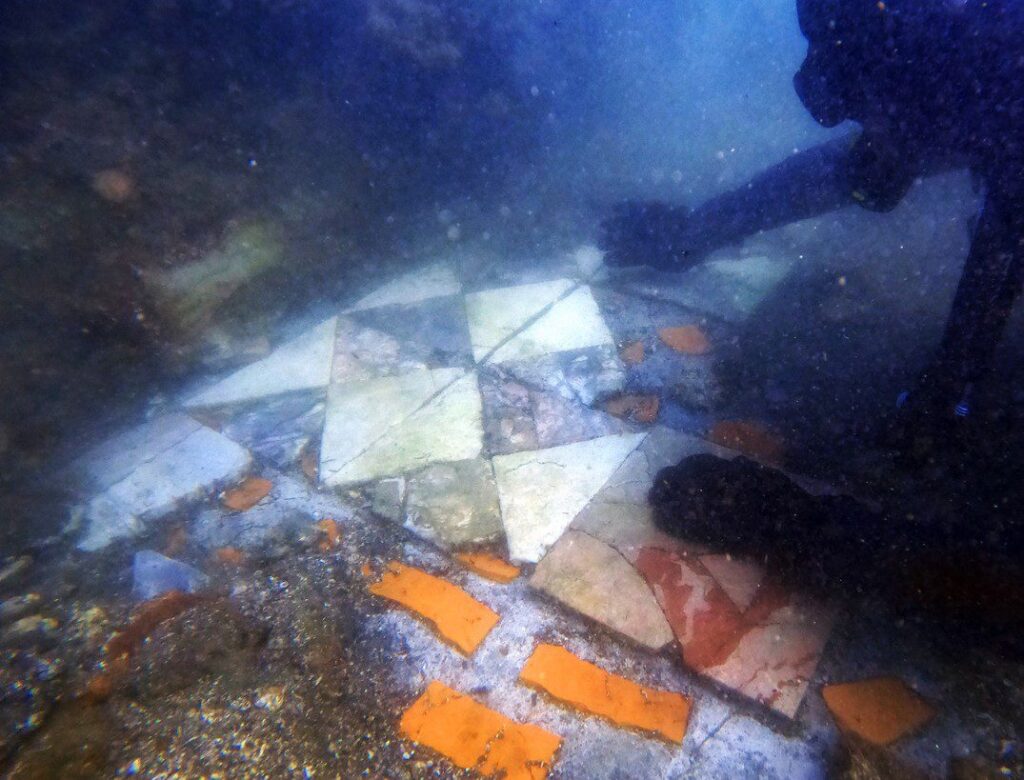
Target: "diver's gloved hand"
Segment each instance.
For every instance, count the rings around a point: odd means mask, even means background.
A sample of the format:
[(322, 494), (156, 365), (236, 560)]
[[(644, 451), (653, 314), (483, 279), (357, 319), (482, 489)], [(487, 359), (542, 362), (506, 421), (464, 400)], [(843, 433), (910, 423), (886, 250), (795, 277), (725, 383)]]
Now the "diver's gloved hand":
[(651, 266), (661, 270), (681, 270), (700, 262), (700, 257), (693, 251), (691, 238), (688, 232), (689, 212), (685, 207), (674, 207), (658, 201), (625, 201), (613, 207), (612, 215), (601, 223), (599, 247), (606, 252), (605, 263), (611, 266)]

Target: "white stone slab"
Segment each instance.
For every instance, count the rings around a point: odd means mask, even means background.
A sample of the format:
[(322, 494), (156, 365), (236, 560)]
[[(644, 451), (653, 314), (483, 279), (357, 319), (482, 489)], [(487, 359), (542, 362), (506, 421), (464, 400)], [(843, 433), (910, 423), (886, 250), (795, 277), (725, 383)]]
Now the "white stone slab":
[(482, 404), (475, 374), (458, 369), (437, 369), (334, 388), (330, 397), (321, 452), (321, 480), (332, 487), (359, 483), (412, 471), (437, 462), (465, 460), (477, 457), (482, 449)]
[(216, 406), (302, 390), (308, 390), (326, 387), (330, 381), (337, 318), (333, 317), (278, 348), (265, 358), (241, 369), (225, 379), (186, 401), (185, 407), (201, 407)]
[(415, 303), (434, 298), (460, 294), (461, 284), (452, 266), (446, 262), (440, 262), (427, 267), (410, 272), (384, 285), (361, 299), (347, 311), (354, 312), (390, 305)]
[(487, 362), (499, 363), (534, 358), (553, 353), (612, 344), (613, 339), (602, 317), (597, 304), (587, 286), (581, 286), (556, 303), (538, 319), (497, 349)]
[(142, 462), (148, 461), (182, 441), (201, 427), (200, 423), (186, 415), (177, 413), (158, 417), (112, 437), (91, 449), (74, 463), (69, 471), (72, 479), (84, 481), (84, 486), (92, 493), (102, 491), (125, 478)]
[(208, 428), (201, 426), (169, 448), (137, 463), (136, 467), (124, 478), (93, 498), (85, 508), (86, 533), (77, 545), (84, 550), (98, 550), (118, 538), (135, 535), (143, 530), (147, 522), (163, 517), (185, 503), (202, 498), (213, 489), (237, 481), (251, 468), (252, 460), (247, 451), (226, 437)]
[(515, 334), (530, 320), (573, 288), (575, 283), (566, 278), (552, 281), (542, 282), (511, 287), (492, 289), (466, 295), (465, 299), (471, 343), (475, 360), (482, 361), (497, 347)]
[(609, 436), (547, 449), (496, 456), (493, 460), (504, 524), (511, 558), (520, 561), (537, 562), (628, 456), (643, 441), (645, 433)]

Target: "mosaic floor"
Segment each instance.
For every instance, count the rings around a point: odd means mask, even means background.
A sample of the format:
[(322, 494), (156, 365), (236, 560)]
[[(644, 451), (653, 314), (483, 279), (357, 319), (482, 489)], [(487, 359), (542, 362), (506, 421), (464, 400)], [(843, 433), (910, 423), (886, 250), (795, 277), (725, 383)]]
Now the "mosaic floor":
[[(295, 476), (276, 482), (270, 508), (259, 502), (245, 514), (248, 544), (280, 530), (280, 506), (302, 493), (301, 480), (402, 527), (445, 552), (486, 551), (512, 562), (528, 574), (528, 598), (559, 605), (603, 627), (625, 647), (639, 649), (654, 661), (668, 656), (709, 683), (785, 720), (799, 715), (836, 618), (829, 606), (783, 587), (761, 566), (666, 536), (654, 527), (645, 497), (656, 472), (690, 454), (737, 455), (716, 427), (713, 352), (786, 274), (789, 264), (754, 255), (708, 264), (686, 282), (663, 289), (649, 281), (607, 284), (592, 250), (584, 250), (526, 273), (447, 262), (427, 264), (368, 293), (355, 304), (301, 331), (260, 360), (187, 393), (176, 410), (107, 442), (78, 463), (92, 494), (82, 505), (80, 548), (95, 551), (145, 532), (173, 510), (263, 469)], [(239, 541), (225, 539), (215, 510), (203, 510), (196, 525), (211, 547)], [(775, 455), (767, 434), (736, 438), (736, 447), (770, 462)], [(621, 401), (641, 397), (646, 406)]]
[[(654, 651), (678, 641), (686, 665), (790, 717), (797, 711), (829, 633), (831, 616), (825, 607), (778, 588), (756, 564), (710, 554), (655, 531), (645, 497), (656, 471), (700, 451), (729, 452), (664, 427), (632, 424), (594, 408), (626, 388), (627, 370), (580, 262), (574, 276), (483, 290), (463, 282), (456, 264), (437, 263), (392, 281), (255, 362), (185, 399), (182, 407), (213, 428), (176, 415), (157, 421), (148, 444), (158, 450), (180, 434), (165, 468), (159, 456), (118, 482), (108, 478), (107, 490), (88, 507), (85, 547), (131, 532), (170, 499), (148, 490), (155, 468), (169, 487), (215, 474), (230, 481), (250, 465), (242, 445), (279, 462), (317, 455), (318, 483), (329, 488), (363, 490), (379, 514), (447, 549), (500, 543), (514, 563), (538, 563), (531, 584), (564, 604)], [(733, 296), (716, 280), (717, 295), (706, 297), (737, 318), (783, 273), (758, 258), (753, 280), (726, 265), (701, 272), (741, 280)], [(207, 474), (173, 474), (182, 448), (203, 448)]]

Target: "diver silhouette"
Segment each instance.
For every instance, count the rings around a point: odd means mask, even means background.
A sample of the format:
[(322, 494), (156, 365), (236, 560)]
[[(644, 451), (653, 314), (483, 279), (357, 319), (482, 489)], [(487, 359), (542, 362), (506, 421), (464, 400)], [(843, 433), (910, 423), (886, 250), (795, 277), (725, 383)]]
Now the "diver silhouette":
[(651, 265), (665, 269), (682, 269), (700, 262), (706, 253), (760, 231), (854, 204), (877, 211), (889, 211), (899, 203), (915, 179), (955, 168), (968, 168), (983, 183), (984, 201), (939, 350), (909, 396), (911, 408), (951, 418), (968, 415), (972, 386), (986, 374), (1024, 279), (1024, 3), (1013, 0), (796, 0), (800, 27), (810, 46), (793, 82), (804, 107), (826, 128), (850, 119), (861, 126), (861, 131), (796, 154), (756, 176), (749, 183), (691, 209), (657, 202), (623, 202), (602, 225), (601, 244), (610, 265)]

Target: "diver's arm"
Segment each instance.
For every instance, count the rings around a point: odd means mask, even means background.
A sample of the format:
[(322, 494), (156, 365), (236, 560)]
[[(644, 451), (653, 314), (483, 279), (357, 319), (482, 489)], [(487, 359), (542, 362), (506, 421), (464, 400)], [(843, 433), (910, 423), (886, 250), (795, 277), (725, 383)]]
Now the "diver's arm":
[(692, 210), (654, 202), (620, 204), (611, 217), (602, 223), (601, 245), (606, 251), (606, 262), (612, 265), (648, 265), (667, 270), (686, 268), (700, 261), (704, 255), (721, 247), (738, 242), (750, 235), (788, 223), (822, 214), (856, 202), (849, 181), (849, 158), (859, 136), (851, 134), (795, 154), (759, 174), (739, 188), (712, 198)]
[(741, 187), (708, 200), (688, 213), (687, 231), (692, 238), (692, 251), (699, 256), (759, 232), (822, 214), (857, 202), (851, 190), (847, 171), (850, 152), (856, 141), (856, 135), (848, 135), (794, 154), (759, 174)]

